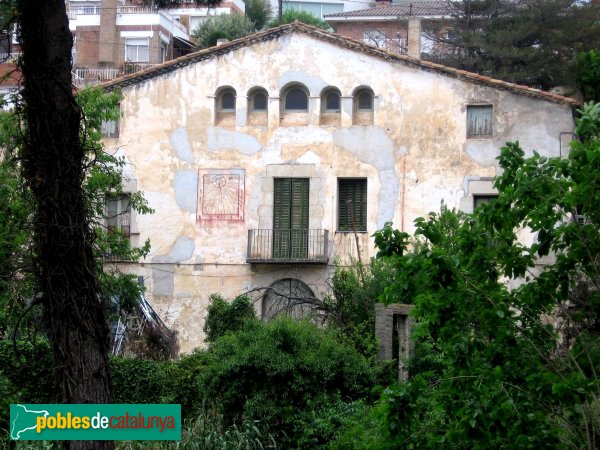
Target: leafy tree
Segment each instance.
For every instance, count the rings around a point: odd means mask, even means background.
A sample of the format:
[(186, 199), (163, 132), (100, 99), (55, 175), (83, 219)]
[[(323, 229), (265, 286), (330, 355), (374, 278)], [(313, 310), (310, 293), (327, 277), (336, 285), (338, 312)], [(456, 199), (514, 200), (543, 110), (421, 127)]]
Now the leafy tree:
[(594, 50), (590, 50), (590, 51), (577, 54), (576, 59), (576, 81), (586, 101), (600, 102), (600, 53)]
[[(43, 308), (43, 321), (52, 347), (60, 403), (109, 403), (111, 399), (110, 376), (108, 362), (108, 330), (104, 314), (104, 305), (99, 300), (98, 270), (93, 250), (94, 234), (91, 227), (83, 185), (85, 179), (86, 159), (86, 142), (81, 140), (81, 111), (74, 99), (71, 83), (71, 51), (73, 40), (69, 29), (64, 0), (34, 2), (30, 0), (8, 0), (2, 14), (8, 10), (14, 17), (3, 17), (3, 25), (8, 26), (17, 21), (21, 27), (19, 37), (23, 55), (19, 65), (23, 80), (21, 113), (21, 123), (25, 124), (19, 158), (21, 171), (33, 200), (33, 269), (41, 294), (39, 301)], [(63, 444), (68, 448), (114, 448), (111, 441), (93, 442), (74, 441)]]
[(271, 14), (271, 10), (270, 3), (266, 0), (245, 0), (245, 13), (246, 15), (254, 25), (254, 30), (261, 30), (266, 24)]
[(18, 132), (14, 118), (9, 112), (2, 112), (0, 116), (0, 149), (4, 150), (0, 158), (0, 315), (0, 338), (5, 337), (16, 323), (17, 318), (24, 312), (27, 298), (31, 298), (33, 292), (32, 257), (30, 248), (31, 236), (32, 204), (29, 192), (24, 186), (20, 178), (18, 162), (14, 155), (14, 146), (18, 139), (14, 139)]
[(214, 294), (210, 296), (210, 304), (208, 308), (208, 313), (204, 327), (207, 342), (213, 342), (218, 338), (230, 332), (235, 332), (244, 328), (248, 322), (257, 320), (256, 314), (251, 300), (248, 296), (242, 295), (236, 297), (229, 303), (219, 295)]
[(563, 85), (576, 86), (573, 75), (574, 55), (579, 51), (597, 48), (600, 43), (600, 8), (574, 0), (539, 0), (531, 2), (507, 2), (499, 0), (464, 0), (456, 2), (448, 0), (446, 4), (447, 14), (451, 19), (450, 23), (438, 24), (430, 31), (429, 37), (440, 44), (438, 57), (445, 64), (507, 80), (547, 88)]
[(283, 12), (281, 22), (277, 18), (269, 23), (268, 27), (271, 28), (284, 24), (288, 24), (293, 22), (297, 20), (297, 21), (320, 28), (326, 30), (332, 30), (328, 23), (320, 19), (308, 12), (291, 9), (289, 9)]
[(192, 33), (192, 37), (198, 47), (203, 48), (207, 48), (216, 45), (218, 39), (223, 39), (234, 40), (252, 34), (255, 30), (255, 24), (246, 16), (239, 14), (222, 14), (215, 16), (211, 16), (197, 27)]
[[(473, 216), (447, 210), (416, 220), (416, 244), (413, 250), (387, 256), (398, 268), (398, 276), (381, 298), (387, 302), (410, 302), (415, 304), (417, 356), (411, 367), (412, 378), (407, 383), (386, 390), (374, 414), (384, 420), (383, 432), (389, 447), (437, 448), (596, 448), (600, 437), (600, 415), (598, 408), (600, 357), (600, 274), (597, 263), (600, 252), (600, 195), (597, 188), (597, 174), (600, 169), (599, 106), (588, 104), (577, 121), (577, 132), (581, 140), (573, 142), (568, 158), (545, 158), (536, 153), (528, 159), (517, 143), (509, 143), (502, 150), (499, 159), (503, 172), (494, 183), (500, 194), (496, 200), (479, 208)], [(529, 229), (537, 237), (532, 245), (519, 242), (516, 230)], [(540, 273), (535, 273), (540, 256), (552, 258)], [(521, 280), (520, 286), (510, 291), (502, 280)], [(554, 316), (554, 327), (548, 320)]]

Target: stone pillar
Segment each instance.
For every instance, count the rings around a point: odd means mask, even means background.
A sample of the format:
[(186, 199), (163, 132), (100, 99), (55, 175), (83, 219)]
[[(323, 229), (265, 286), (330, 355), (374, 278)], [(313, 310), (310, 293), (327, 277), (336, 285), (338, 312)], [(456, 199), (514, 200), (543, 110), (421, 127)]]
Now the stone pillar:
[(375, 327), (376, 336), (379, 342), (378, 357), (383, 360), (398, 360), (398, 377), (400, 381), (407, 379), (409, 375), (407, 365), (414, 351), (414, 344), (411, 338), (412, 328), (414, 324), (414, 320), (409, 314), (414, 305), (398, 304), (391, 304), (386, 307), (382, 302), (375, 305), (376, 320)]

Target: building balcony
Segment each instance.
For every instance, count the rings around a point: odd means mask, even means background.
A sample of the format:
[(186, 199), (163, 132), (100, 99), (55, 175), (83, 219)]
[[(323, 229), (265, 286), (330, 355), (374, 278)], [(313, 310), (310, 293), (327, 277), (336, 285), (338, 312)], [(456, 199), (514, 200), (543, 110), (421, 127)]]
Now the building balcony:
[(318, 229), (250, 229), (248, 235), (247, 263), (273, 264), (328, 264), (328, 230)]
[(72, 71), (72, 82), (74, 86), (83, 87), (100, 83), (111, 80), (124, 75), (133, 73), (157, 66), (159, 64), (137, 63), (125, 62), (121, 68), (77, 68)]

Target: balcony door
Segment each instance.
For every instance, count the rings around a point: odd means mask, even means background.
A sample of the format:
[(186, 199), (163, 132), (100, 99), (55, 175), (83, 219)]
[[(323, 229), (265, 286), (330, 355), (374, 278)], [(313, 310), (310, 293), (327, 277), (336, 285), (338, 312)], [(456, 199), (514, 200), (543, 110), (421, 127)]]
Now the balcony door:
[(278, 259), (306, 259), (308, 255), (308, 234), (309, 178), (274, 178), (274, 207), (273, 230), (273, 258)]

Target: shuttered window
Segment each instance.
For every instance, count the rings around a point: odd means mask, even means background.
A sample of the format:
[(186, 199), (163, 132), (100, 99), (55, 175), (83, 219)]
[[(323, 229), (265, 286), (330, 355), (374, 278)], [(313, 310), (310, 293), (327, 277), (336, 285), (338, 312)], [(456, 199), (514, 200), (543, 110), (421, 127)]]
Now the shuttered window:
[(493, 132), (493, 110), (492, 105), (467, 105), (467, 136), (469, 137), (492, 136)]
[(306, 258), (308, 251), (308, 224), (309, 178), (274, 178), (274, 185), (273, 254), (274, 258), (293, 259)]
[(367, 231), (367, 179), (361, 178), (359, 179), (338, 179), (338, 231)]

